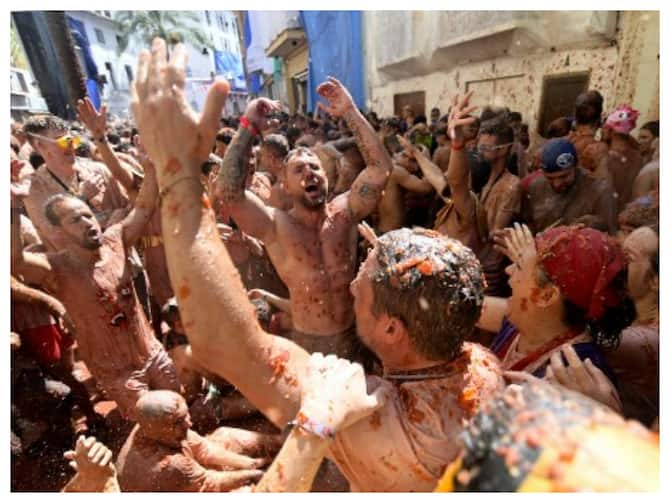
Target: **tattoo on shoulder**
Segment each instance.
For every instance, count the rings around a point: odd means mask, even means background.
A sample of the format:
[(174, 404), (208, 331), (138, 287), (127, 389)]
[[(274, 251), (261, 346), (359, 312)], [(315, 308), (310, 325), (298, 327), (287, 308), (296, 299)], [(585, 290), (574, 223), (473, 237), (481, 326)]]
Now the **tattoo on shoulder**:
[(362, 184), (358, 190), (358, 194), (365, 199), (375, 199), (379, 197), (380, 193), (380, 189), (379, 187), (364, 183)]

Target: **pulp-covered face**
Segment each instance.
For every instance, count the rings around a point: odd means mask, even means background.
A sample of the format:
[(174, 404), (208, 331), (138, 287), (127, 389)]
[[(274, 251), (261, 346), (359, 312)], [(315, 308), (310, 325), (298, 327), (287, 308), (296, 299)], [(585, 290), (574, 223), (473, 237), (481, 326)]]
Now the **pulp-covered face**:
[(319, 158), (312, 152), (304, 151), (296, 154), (291, 157), (285, 167), (285, 186), (286, 190), (295, 203), (297, 202), (308, 208), (318, 208), (325, 204), (328, 191), (328, 184), (326, 175), (321, 165)]
[(651, 255), (658, 249), (659, 242), (658, 237), (652, 229), (646, 227), (642, 227), (635, 230), (628, 235), (623, 242), (623, 249), (627, 263), (627, 281), (628, 293), (633, 300), (644, 297), (649, 291), (649, 281), (655, 274), (652, 270), (650, 260)]
[(654, 137), (650, 131), (646, 129), (641, 129), (638, 135), (638, 140), (640, 147), (640, 153), (649, 153), (652, 149), (652, 144)]
[(60, 221), (60, 226), (65, 234), (75, 243), (84, 248), (94, 250), (100, 247), (102, 243), (102, 234), (100, 225), (90, 209), (85, 203), (74, 198), (68, 198), (57, 204), (54, 210)]
[(547, 180), (552, 188), (557, 193), (562, 193), (567, 191), (572, 187), (575, 182), (576, 176), (576, 167), (572, 167), (556, 172), (544, 172), (544, 176)]
[(45, 160), (47, 164), (72, 164), (75, 160), (75, 147), (71, 141), (64, 149), (54, 141), (68, 134), (67, 131), (52, 129), (47, 129), (38, 136), (32, 136), (35, 148), (38, 152)]
[(379, 267), (379, 263), (376, 257), (376, 250), (371, 250), (366, 259), (361, 266), (357, 275), (350, 285), (350, 291), (354, 299), (354, 310), (356, 321), (356, 327), (358, 336), (365, 345), (376, 353), (375, 335), (379, 324), (373, 312), (374, 293), (372, 287), (372, 280), (371, 276)]
[(167, 420), (170, 422), (168, 426), (171, 437), (178, 441), (181, 441), (186, 439), (189, 429), (191, 428), (192, 424), (188, 408), (184, 401), (180, 401), (178, 408), (174, 415)]
[(529, 310), (533, 308), (538, 297), (540, 289), (537, 283), (537, 254), (530, 252), (524, 254), (520, 260), (508, 266), (505, 270), (509, 277), (508, 282), (512, 291), (512, 295), (509, 301), (509, 310), (508, 317), (513, 324), (518, 325), (520, 320), (527, 316)]

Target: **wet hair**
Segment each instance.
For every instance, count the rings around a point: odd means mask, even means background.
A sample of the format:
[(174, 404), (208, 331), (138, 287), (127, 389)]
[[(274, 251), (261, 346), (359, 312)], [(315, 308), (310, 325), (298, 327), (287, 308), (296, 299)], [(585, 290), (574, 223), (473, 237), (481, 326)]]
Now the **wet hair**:
[(522, 114), (518, 112), (514, 111), (507, 113), (507, 118), (508, 122), (522, 122)]
[(44, 204), (44, 211), (45, 215), (50, 223), (55, 226), (60, 226), (61, 222), (60, 218), (55, 210), (55, 206), (69, 199), (80, 200), (74, 196), (68, 194), (60, 193), (50, 196)]
[(644, 129), (650, 132), (654, 138), (658, 138), (659, 136), (659, 121), (651, 121), (646, 123), (639, 129)]
[(171, 416), (178, 410), (180, 403), (185, 403), (184, 398), (179, 394), (170, 390), (151, 390), (144, 393), (136, 402), (136, 407), (140, 420), (151, 421), (162, 420)]
[(397, 131), (399, 131), (401, 126), (401, 122), (399, 118), (395, 117), (387, 118), (384, 122), (385, 126), (386, 126), (393, 129)]
[(596, 90), (590, 90), (579, 95), (576, 100), (575, 105), (575, 119), (578, 124), (586, 124), (599, 125), (603, 110), (603, 104), (604, 100), (602, 95)]
[(484, 277), (480, 263), (472, 251), (457, 241), (430, 230), (403, 228), (386, 233), (378, 239), (375, 251), (380, 268), (371, 276), (374, 297), (372, 311), (377, 315), (384, 313), (400, 320), (404, 323), (414, 349), (423, 356), (432, 360), (452, 360), (460, 354), (463, 341), (470, 336), (480, 315), (484, 296)]
[(280, 134), (270, 134), (264, 138), (262, 143), (262, 147), (268, 150), (274, 157), (282, 159), (286, 158), (289, 151), (289, 145), (286, 137)]
[(501, 117), (505, 118), (507, 114), (507, 110), (504, 108), (496, 107), (488, 105), (483, 108), (479, 117), (481, 124), (485, 122), (498, 117)]
[(176, 297), (172, 297), (162, 306), (161, 311), (161, 317), (164, 321), (170, 325), (172, 325), (181, 319), (178, 304), (176, 300)]
[(569, 118), (565, 117), (561, 117), (552, 121), (547, 127), (545, 134), (545, 138), (557, 138), (562, 137), (568, 135), (571, 129), (571, 122)]
[(298, 128), (294, 127), (289, 127), (286, 134), (287, 139), (290, 147), (294, 145), (296, 140), (302, 135), (302, 131)]
[[(620, 304), (614, 307), (606, 309), (603, 315), (597, 320), (587, 319), (585, 309), (579, 307), (562, 295), (563, 313), (563, 322), (570, 327), (577, 330), (586, 330), (596, 345), (604, 349), (613, 349), (619, 345), (621, 332), (631, 324), (635, 318), (636, 314), (634, 303), (628, 296), (622, 295), (622, 300)], [(622, 269), (616, 277), (612, 280), (612, 284), (623, 293), (626, 287), (626, 269)], [(536, 279), (538, 286), (543, 287), (552, 282), (540, 264), (538, 264)]]
[(30, 155), (29, 160), (30, 163), (33, 168), (36, 169), (46, 162), (45, 161), (44, 159), (38, 152), (33, 150)]
[(38, 115), (27, 119), (23, 127), (23, 132), (27, 134), (38, 134), (42, 135), (49, 130), (61, 132), (66, 132), (68, 129), (67, 123), (58, 117), (51, 115)]
[(120, 142), (120, 143), (114, 146), (113, 149), (114, 152), (125, 153), (129, 153), (131, 148), (132, 147), (130, 143), (124, 142)]
[(514, 132), (512, 128), (503, 116), (497, 116), (486, 121), (482, 121), (479, 131), (479, 135), (484, 134), (491, 135), (496, 137), (496, 144), (500, 145), (514, 142)]
[(420, 123), (427, 124), (427, 120), (425, 115), (421, 114), (422, 115), (417, 115), (414, 119), (413, 124), (415, 125)]

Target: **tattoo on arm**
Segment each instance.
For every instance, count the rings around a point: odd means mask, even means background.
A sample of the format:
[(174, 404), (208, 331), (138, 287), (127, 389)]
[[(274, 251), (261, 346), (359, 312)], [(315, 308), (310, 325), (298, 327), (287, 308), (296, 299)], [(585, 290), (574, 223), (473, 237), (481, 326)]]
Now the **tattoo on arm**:
[(381, 191), (380, 187), (371, 185), (364, 182), (359, 188), (358, 193), (361, 198), (375, 200), (379, 198)]
[(223, 160), (222, 167), (219, 173), (217, 182), (220, 188), (220, 195), (224, 202), (229, 202), (238, 201), (244, 197), (244, 191), (245, 181), (248, 174), (248, 159), (251, 149), (253, 137), (249, 131), (244, 128), (240, 128), (228, 147)]

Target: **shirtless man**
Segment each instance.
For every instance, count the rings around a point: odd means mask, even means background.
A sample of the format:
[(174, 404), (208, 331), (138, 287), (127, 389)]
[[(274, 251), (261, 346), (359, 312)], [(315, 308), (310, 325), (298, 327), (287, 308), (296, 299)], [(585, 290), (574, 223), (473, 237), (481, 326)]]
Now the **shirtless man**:
[(118, 221), (127, 212), (128, 198), (108, 166), (90, 161), (84, 161), (75, 157), (76, 144), (79, 140), (68, 132), (66, 124), (57, 117), (47, 116), (38, 116), (28, 120), (24, 127), (30, 142), (38, 153), (44, 158), (45, 164), (39, 167), (31, 178), (30, 192), (24, 203), (29, 216), (49, 250), (57, 250), (65, 247), (68, 239), (56, 231), (45, 216), (43, 210), (44, 202), (54, 194), (70, 194), (80, 198), (88, 204), (94, 212), (103, 229), (106, 228), (108, 222)]
[[(390, 386), (390, 395), (384, 406), (375, 414), (336, 433), (327, 456), (334, 460), (355, 490), (400, 491), (433, 489), (445, 465), (457, 456), (457, 440), (463, 421), (472, 416), (482, 403), (503, 388), (497, 360), (482, 347), (461, 342), (469, 335), (479, 315), (483, 294), (483, 279), (474, 254), (458, 243), (430, 231), (394, 230), (379, 240), (352, 285), (358, 333), (383, 361), (387, 378), (369, 380), (370, 391), (379, 386)], [(259, 326), (236, 271), (216, 232), (214, 215), (197, 179), (197, 170), (208, 145), (211, 125), (216, 121), (229, 90), (228, 83), (219, 81), (212, 86), (202, 118), (198, 122), (182, 96), (187, 52), (181, 44), (175, 47), (168, 67), (164, 42), (156, 39), (151, 56), (143, 50), (133, 92), (133, 107), (140, 131), (154, 131), (146, 147), (159, 169), (159, 181), (163, 195), (162, 213), (170, 273), (193, 354), (203, 366), (229, 380), (279, 428), (295, 417), (301, 428), (326, 437), (324, 427), (299, 414), (302, 376), (310, 354), (292, 341), (265, 333)], [(356, 182), (359, 197), (367, 195), (369, 177)], [(357, 135), (361, 134), (359, 122), (352, 119), (351, 126)], [(330, 97), (339, 86), (335, 85), (326, 92)], [(444, 307), (445, 299), (450, 299), (448, 310)], [(306, 193), (306, 200), (316, 196)]]
[(428, 194), (433, 191), (432, 185), (424, 178), (419, 178), (415, 174), (418, 170), (418, 165), (414, 157), (414, 149), (410, 150), (404, 150), (394, 156), (394, 162), (392, 171), (377, 209), (379, 218), (377, 228), (380, 234), (405, 226), (406, 212), (404, 195), (406, 191), (418, 194)]
[(605, 142), (596, 139), (596, 134), (600, 125), (601, 118), (603, 110), (603, 97), (597, 90), (590, 90), (578, 96), (575, 103), (575, 130), (569, 133), (568, 138), (575, 147), (581, 167), (589, 173), (594, 173), (598, 168), (601, 162), (607, 155), (608, 148)]
[(392, 168), (391, 160), (372, 128), (358, 110), (347, 90), (336, 79), (330, 79), (317, 89), (330, 103), (327, 112), (336, 117), (344, 117), (355, 136), (368, 167), (354, 181), (351, 190), (327, 203), (328, 182), (318, 157), (307, 148), (300, 147), (289, 153), (284, 170), (285, 191), (292, 198), (293, 208), (288, 212), (267, 206), (253, 194), (243, 189), (247, 173), (246, 159), (255, 131), (261, 131), (268, 125), (267, 113), (279, 106), (263, 98), (250, 102), (240, 127), (226, 154), (216, 187), (216, 194), (241, 229), (264, 243), (268, 254), (280, 277), (287, 286), (290, 294), (294, 328), (293, 340), (312, 352), (333, 353), (350, 358), (358, 349), (354, 333), (353, 305), (349, 285), (354, 276), (357, 254), (357, 224), (376, 208)]
[[(259, 480), (263, 473), (259, 468), (267, 464), (267, 458), (252, 458), (240, 453), (250, 449), (229, 449), (224, 442), (218, 442), (208, 437), (203, 437), (192, 430), (188, 406), (182, 396), (171, 391), (161, 390), (148, 392), (137, 401), (138, 422), (121, 449), (117, 462), (119, 486), (122, 492), (224, 492)], [(247, 436), (256, 440), (258, 444), (266, 441), (265, 437), (271, 437), (276, 445), (280, 443), (272, 436), (248, 432)], [(232, 432), (247, 432), (231, 429)], [(260, 450), (256, 446), (254, 455)]]
[(438, 146), (432, 156), (432, 160), (441, 170), (441, 171), (446, 173), (448, 166), (450, 154), (450, 141), (447, 132), (446, 127), (441, 127), (436, 130), (435, 136)]
[(96, 380), (117, 404), (123, 415), (132, 419), (137, 398), (149, 388), (179, 390), (180, 386), (174, 366), (152, 330), (136, 294), (128, 261), (128, 251), (140, 237), (154, 210), (157, 196), (155, 173), (147, 169), (144, 182), (131, 213), (121, 222), (108, 227), (103, 233), (98, 222), (87, 205), (75, 196), (58, 194), (47, 200), (43, 211), (52, 226), (60, 230), (65, 238), (65, 246), (60, 252), (34, 253), (24, 251), (17, 221), (17, 213), (12, 210), (12, 271), (23, 275), (28, 282), (42, 286), (63, 303), (76, 327), (79, 353)]

